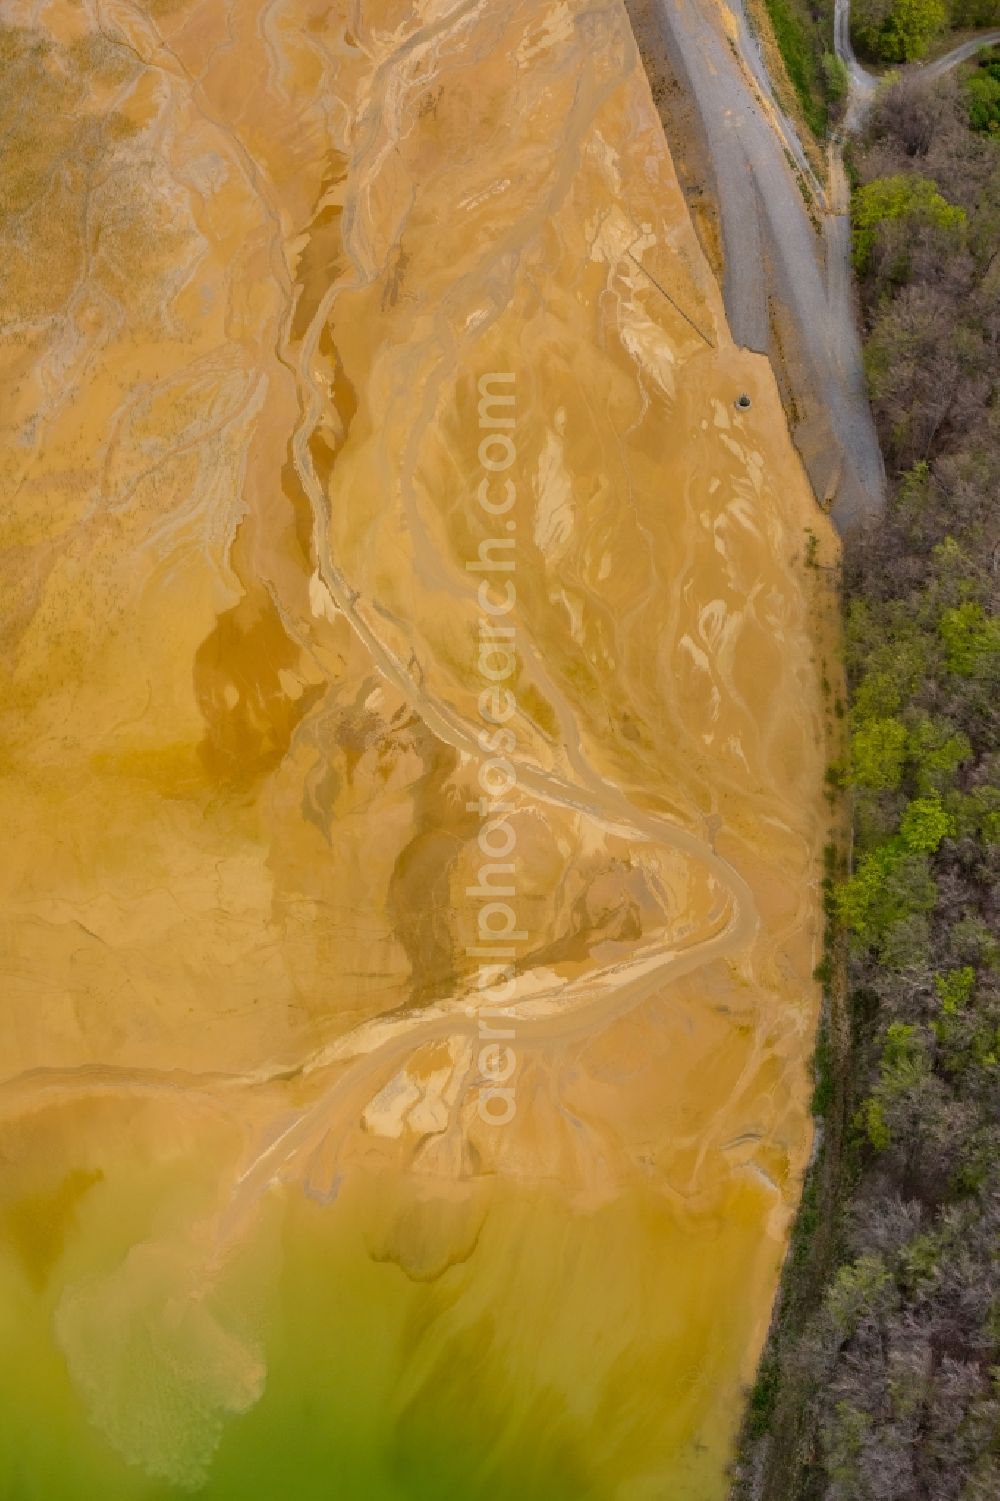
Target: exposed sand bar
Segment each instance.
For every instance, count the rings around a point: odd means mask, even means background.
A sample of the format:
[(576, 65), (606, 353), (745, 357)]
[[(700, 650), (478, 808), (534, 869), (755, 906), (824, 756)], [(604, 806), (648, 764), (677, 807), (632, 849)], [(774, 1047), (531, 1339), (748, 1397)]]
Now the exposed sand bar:
[[(732, 346), (717, 287), (700, 253), (620, 4), (511, 4), (0, 0), (2, 310), (3, 828), (0, 1259), (6, 1340), (0, 1383), (12, 1426), (0, 1449), (0, 1482), (51, 1501), (171, 1496), (538, 1501), (716, 1501), (742, 1393), (759, 1351), (810, 1138), (808, 1061), (815, 1024), (824, 724), (819, 572), (805, 564), (810, 527), (823, 561), (835, 547), (792, 449), (768, 362)], [(516, 957), (502, 1008), (483, 1012), (482, 791), (500, 776), (510, 837)], [(484, 1120), (483, 1048), (492, 1028), (514, 1059), (510, 1121)], [(502, 739), (483, 711), (500, 680), (506, 694)]]

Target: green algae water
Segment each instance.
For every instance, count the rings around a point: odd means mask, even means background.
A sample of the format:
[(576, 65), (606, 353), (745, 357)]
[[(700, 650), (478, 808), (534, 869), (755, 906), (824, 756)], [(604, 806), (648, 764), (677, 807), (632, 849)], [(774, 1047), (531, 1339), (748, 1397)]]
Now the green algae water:
[(330, 1501), (511, 1501), (582, 1501), (663, 1496), (666, 1474), (674, 1497), (717, 1497), (733, 1415), (739, 1409), (741, 1352), (754, 1344), (752, 1293), (773, 1278), (774, 1247), (763, 1248), (755, 1230), (758, 1191), (750, 1185), (706, 1217), (681, 1215), (647, 1187), (632, 1185), (598, 1207), (578, 1208), (561, 1191), (479, 1184), (464, 1197), (450, 1183), (347, 1180), (331, 1203), (316, 1203), (299, 1189), (273, 1189), (240, 1247), (212, 1269), (205, 1229), (210, 1173), (175, 1152), (169, 1171), (148, 1172), (150, 1137), (132, 1118), (133, 1151), (125, 1155), (110, 1135), (113, 1113), (104, 1106), (91, 1121), (90, 1167), (52, 1204), (48, 1244), (16, 1247), (3, 1258), (3, 1437), (0, 1443), (0, 1495), (21, 1501), (149, 1501), (192, 1495), (211, 1501)]

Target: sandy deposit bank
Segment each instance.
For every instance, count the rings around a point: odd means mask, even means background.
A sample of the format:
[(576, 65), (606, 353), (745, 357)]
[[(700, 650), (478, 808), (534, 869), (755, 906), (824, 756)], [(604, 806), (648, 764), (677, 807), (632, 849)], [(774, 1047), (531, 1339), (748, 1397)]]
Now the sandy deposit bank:
[(714, 1498), (769, 1309), (808, 1139), (824, 737), (816, 571), (806, 566), (807, 527), (833, 550), (791, 446), (767, 361), (732, 346), (718, 291), (698, 248), (620, 5), (258, 3), (3, 3), (3, 489), (4, 1084), (2, 1089), (5, 1485), (47, 1501), (168, 1495), (387, 1498)]

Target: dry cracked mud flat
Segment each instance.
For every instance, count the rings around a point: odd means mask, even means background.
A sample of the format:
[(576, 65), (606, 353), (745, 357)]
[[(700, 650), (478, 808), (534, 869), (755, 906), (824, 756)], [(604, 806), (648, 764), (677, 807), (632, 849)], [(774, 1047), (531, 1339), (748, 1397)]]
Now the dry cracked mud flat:
[(21, 1501), (174, 1497), (368, 1501), (715, 1501), (764, 1332), (811, 1137), (809, 1061), (817, 1015), (818, 855), (824, 836), (823, 585), (806, 558), (809, 527), (821, 561), (836, 551), (791, 446), (769, 365), (735, 347), (691, 226), (619, 0), (228, 0), (0, 0), (3, 678), (0, 1137), (0, 1492)]

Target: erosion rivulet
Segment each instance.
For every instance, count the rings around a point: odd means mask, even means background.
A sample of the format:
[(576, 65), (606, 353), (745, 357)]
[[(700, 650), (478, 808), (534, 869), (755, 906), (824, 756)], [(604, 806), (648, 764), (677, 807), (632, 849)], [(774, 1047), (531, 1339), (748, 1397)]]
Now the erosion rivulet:
[[(807, 527), (834, 551), (790, 442), (768, 362), (733, 347), (716, 285), (700, 253), (619, 0), (582, 9), (560, 4), (125, 3), (29, 5), (3, 5), (3, 408), (4, 752), (3, 1307), (1, 1485), (54, 1501), (201, 1495), (390, 1498), (722, 1496), (726, 1455), (762, 1339), (810, 1138), (808, 1063), (817, 1015), (818, 854), (826, 824), (818, 571), (806, 566)], [(518, 950), (505, 1011), (514, 1035), (516, 1114), (503, 1126), (483, 1118), (479, 975), (483, 682), (479, 559), (494, 540), (510, 541), (515, 712), (505, 719)], [(515, 457), (480, 504), (483, 379), (507, 374)]]

